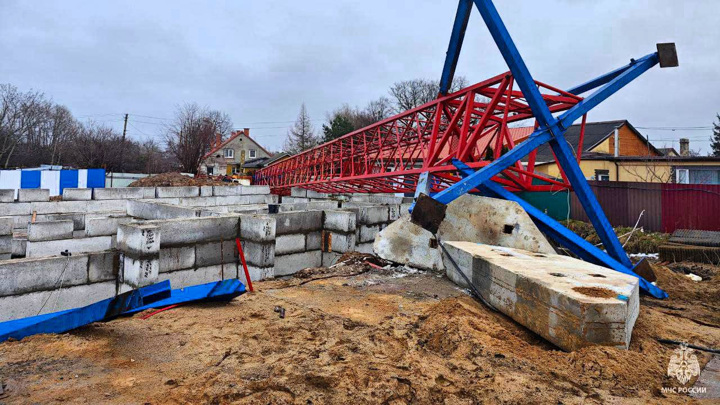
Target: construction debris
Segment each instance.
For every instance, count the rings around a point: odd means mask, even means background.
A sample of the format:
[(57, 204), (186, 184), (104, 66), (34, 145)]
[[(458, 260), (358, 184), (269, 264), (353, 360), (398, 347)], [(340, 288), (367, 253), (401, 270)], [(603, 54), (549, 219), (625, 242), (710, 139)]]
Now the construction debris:
[(373, 249), (377, 256), (393, 262), (428, 270), (445, 270), (435, 237), (428, 231), (411, 221), (409, 215), (404, 215), (376, 235)]

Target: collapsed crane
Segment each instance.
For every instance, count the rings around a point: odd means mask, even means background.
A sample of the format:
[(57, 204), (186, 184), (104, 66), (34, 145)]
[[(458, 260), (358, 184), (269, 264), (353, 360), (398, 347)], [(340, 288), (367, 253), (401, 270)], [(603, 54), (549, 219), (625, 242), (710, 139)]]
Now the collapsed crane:
[[(587, 182), (578, 163), (581, 158), (582, 142), (576, 152), (564, 137), (564, 132), (576, 121), (582, 118), (582, 134), (587, 112), (656, 65), (671, 67), (679, 66), (674, 43), (658, 44), (657, 51), (631, 61), (626, 65), (565, 91), (537, 81), (532, 76), (491, 0), (460, 0), (441, 77), (439, 97), (433, 101), (274, 164), (256, 173), (254, 182), (270, 185), (275, 192), (286, 194), (292, 186), (324, 192), (414, 192), (421, 197), (417, 209), (412, 210), (414, 219), (442, 217), (444, 205), (470, 191), (518, 202), (547, 235), (583, 259), (639, 278), (641, 289), (657, 298), (666, 298), (667, 294), (637, 273)], [(510, 71), (451, 94), (447, 94), (453, 79), (473, 4), (479, 11)], [(606, 250), (600, 250), (520, 198), (511, 191), (523, 190), (536, 191), (572, 188), (595, 228)], [(550, 145), (563, 179), (551, 179), (541, 176), (533, 170), (538, 146)], [(512, 136), (507, 124), (534, 118), (536, 130), (520, 140)], [(533, 179), (541, 180), (541, 184), (534, 184)], [(587, 97), (580, 96), (593, 90)]]

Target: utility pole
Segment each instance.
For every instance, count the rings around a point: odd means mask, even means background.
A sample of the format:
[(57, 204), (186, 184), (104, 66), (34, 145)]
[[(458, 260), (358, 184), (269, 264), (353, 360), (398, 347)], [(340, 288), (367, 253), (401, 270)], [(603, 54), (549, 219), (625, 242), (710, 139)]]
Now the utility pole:
[(124, 153), (126, 136), (126, 132), (129, 114), (127, 112), (124, 116), (124, 125), (121, 143), (120, 160), (120, 172), (122, 173), (124, 169)]

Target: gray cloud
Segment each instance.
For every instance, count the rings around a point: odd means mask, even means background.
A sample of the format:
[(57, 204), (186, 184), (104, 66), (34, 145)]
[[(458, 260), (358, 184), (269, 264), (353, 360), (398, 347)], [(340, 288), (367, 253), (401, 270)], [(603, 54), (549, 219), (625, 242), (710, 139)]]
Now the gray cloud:
[[(415, 77), (439, 78), (456, 7), (456, 1), (403, 1), (209, 2), (158, 1), (152, 2), (35, 1), (27, 2), (4, 0), (0, 4), (0, 82), (10, 82), (24, 89), (39, 89), (71, 109), (76, 116), (91, 118), (121, 128), (121, 113), (131, 112), (130, 135), (140, 139), (160, 136), (162, 120), (147, 117), (170, 118), (177, 104), (194, 101), (229, 113), (237, 127), (250, 126), (259, 140), (273, 150), (282, 146), (288, 123), (294, 119), (303, 101), (318, 127), (328, 111), (344, 103), (361, 105), (386, 93), (392, 82)], [(720, 51), (720, 27), (716, 22), (717, 0), (574, 1), (562, 0), (543, 2), (513, 0), (495, 2), (535, 78), (564, 89), (653, 51), (657, 42), (676, 41), (681, 65), (678, 69), (653, 69), (590, 114), (590, 120), (627, 118), (638, 127), (709, 126), (720, 107)], [(458, 70), (474, 82), (507, 70), (477, 11), (473, 12)], [(707, 150), (710, 131), (672, 131), (642, 130), (661, 147), (682, 136), (690, 136), (692, 147)]]

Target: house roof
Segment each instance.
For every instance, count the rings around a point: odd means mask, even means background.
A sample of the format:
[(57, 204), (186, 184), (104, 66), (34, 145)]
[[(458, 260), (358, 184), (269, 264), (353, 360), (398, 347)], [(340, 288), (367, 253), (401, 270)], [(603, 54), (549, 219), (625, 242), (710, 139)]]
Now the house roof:
[(235, 131), (231, 133), (231, 135), (228, 139), (224, 141), (218, 146), (210, 150), (207, 154), (203, 156), (203, 160), (209, 157), (214, 153), (220, 150), (224, 147), (230, 142), (239, 136), (243, 135), (254, 143), (264, 152), (269, 155), (272, 155), (256, 141), (253, 139), (243, 131), (239, 130), (240, 131)]
[(269, 165), (286, 157), (292, 156), (288, 153), (283, 152), (281, 153), (277, 153), (270, 157), (264, 157), (247, 160), (243, 165), (244, 168), (261, 168)]
[[(616, 121), (593, 122), (586, 123), (583, 144), (583, 158), (585, 158), (591, 150), (611, 136), (615, 129), (627, 125), (629, 129), (645, 142), (648, 143), (647, 139), (641, 134), (626, 120), (614, 120)], [(536, 163), (550, 163), (556, 161), (549, 144), (544, 144), (537, 148)], [(573, 150), (577, 150), (579, 142), (581, 125), (572, 125), (564, 134), (565, 139), (569, 142)], [(650, 148), (657, 153), (662, 154), (652, 144), (648, 144)], [(526, 157), (523, 161), (528, 161)], [(524, 127), (528, 129), (533, 127)]]
[(275, 154), (269, 158), (269, 159), (266, 163), (266, 165), (269, 165), (275, 162), (283, 159), (287, 157), (291, 156), (291, 154), (286, 152), (281, 152)]
[(662, 154), (663, 156), (667, 156), (671, 154), (678, 155), (680, 154), (673, 148), (675, 147), (671, 147), (669, 148), (658, 148), (658, 149)]
[(660, 162), (716, 162), (720, 164), (720, 157), (712, 156), (620, 156), (616, 157), (608, 154), (592, 153), (583, 156), (583, 160), (601, 160), (623, 162), (621, 161)]

